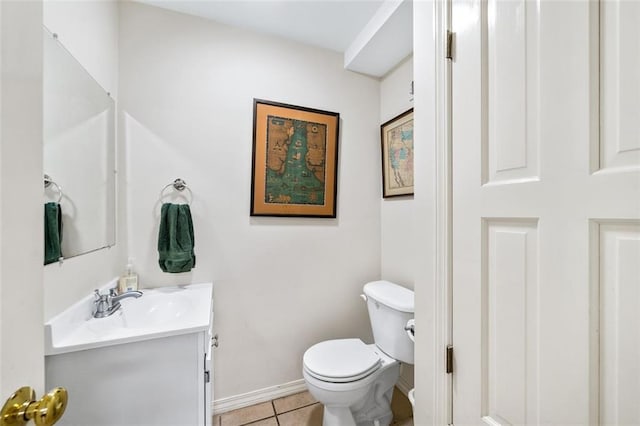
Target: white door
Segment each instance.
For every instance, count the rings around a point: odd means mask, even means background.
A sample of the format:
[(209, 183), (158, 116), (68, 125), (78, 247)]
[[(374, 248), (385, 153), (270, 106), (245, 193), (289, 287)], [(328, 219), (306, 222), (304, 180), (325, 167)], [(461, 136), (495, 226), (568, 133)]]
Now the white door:
[(456, 34), (451, 83), (453, 227), (452, 276), (454, 369), (453, 382), (453, 422), (457, 424), (640, 424), (640, 2), (627, 1), (602, 3), (579, 1), (452, 0), (452, 29)]
[(19, 387), (30, 386), (36, 390), (38, 397), (42, 397), (44, 389), (43, 283), (42, 124), (42, 2), (0, 1), (0, 114), (0, 404), (0, 408)]

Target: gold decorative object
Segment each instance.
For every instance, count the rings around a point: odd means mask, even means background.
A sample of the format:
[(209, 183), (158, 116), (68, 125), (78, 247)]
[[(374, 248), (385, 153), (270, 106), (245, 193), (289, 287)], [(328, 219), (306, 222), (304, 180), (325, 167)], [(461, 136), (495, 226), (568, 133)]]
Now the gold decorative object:
[(50, 426), (55, 424), (62, 416), (67, 405), (68, 397), (66, 389), (59, 387), (54, 389), (40, 399), (36, 401), (35, 392), (31, 387), (22, 387), (15, 392), (5, 403), (0, 414), (0, 426), (21, 426), (26, 425), (29, 420), (33, 420), (36, 425), (41, 426)]

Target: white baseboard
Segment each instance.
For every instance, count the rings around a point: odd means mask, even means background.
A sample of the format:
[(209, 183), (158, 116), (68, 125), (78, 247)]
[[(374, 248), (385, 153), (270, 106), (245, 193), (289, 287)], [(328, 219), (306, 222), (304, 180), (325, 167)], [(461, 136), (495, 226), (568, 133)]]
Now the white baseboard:
[(407, 397), (408, 393), (413, 387), (405, 378), (401, 376), (396, 384), (396, 387)]
[[(219, 414), (257, 404), (308, 390), (303, 378), (295, 381), (258, 390), (212, 401), (212, 409), (214, 414)], [(413, 386), (401, 376), (395, 386), (406, 396)]]
[(295, 381), (258, 390), (213, 401), (212, 408), (214, 414), (219, 414), (241, 408), (268, 401), (290, 395), (301, 392), (306, 391), (307, 389), (304, 379), (300, 379)]

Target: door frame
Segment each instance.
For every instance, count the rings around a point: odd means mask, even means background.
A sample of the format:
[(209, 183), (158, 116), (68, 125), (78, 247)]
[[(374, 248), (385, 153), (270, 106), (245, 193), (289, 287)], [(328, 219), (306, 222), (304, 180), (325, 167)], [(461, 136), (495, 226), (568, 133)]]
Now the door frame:
[(437, 187), (436, 210), (436, 241), (437, 245), (436, 258), (437, 267), (436, 274), (442, 296), (437, 300), (436, 309), (441, 325), (440, 343), (438, 347), (441, 361), (440, 370), (444, 376), (440, 384), (442, 417), (440, 424), (453, 425), (453, 374), (455, 374), (455, 354), (452, 359), (452, 373), (446, 373), (446, 350), (453, 343), (453, 283), (452, 279), (453, 265), (453, 174), (452, 151), (453, 144), (452, 135), (452, 67), (455, 60), (455, 34), (450, 41), (448, 35), (453, 31), (451, 23), (452, 0), (436, 1), (436, 21), (437, 47), (436, 65), (436, 100), (437, 104), (436, 127), (438, 136), (436, 140), (436, 181)]
[(414, 2), (414, 79), (415, 87), (414, 110), (416, 138), (419, 142), (416, 149), (415, 168), (417, 190), (415, 196), (416, 209), (417, 237), (422, 244), (417, 245), (419, 259), (416, 278), (416, 319), (418, 331), (416, 335), (416, 402), (414, 417), (415, 424), (452, 424), (452, 375), (446, 373), (445, 350), (452, 342), (452, 296), (451, 273), (452, 211), (451, 164), (451, 61), (446, 58), (446, 33), (450, 30), (451, 0), (431, 0), (427, 2)]

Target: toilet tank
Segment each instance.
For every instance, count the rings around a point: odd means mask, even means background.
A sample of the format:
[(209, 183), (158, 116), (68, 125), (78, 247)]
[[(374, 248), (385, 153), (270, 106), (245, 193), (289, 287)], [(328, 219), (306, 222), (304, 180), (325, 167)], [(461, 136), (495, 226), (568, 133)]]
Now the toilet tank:
[(384, 353), (397, 360), (410, 364), (414, 364), (414, 344), (404, 329), (407, 321), (414, 318), (414, 295), (413, 291), (388, 281), (374, 281), (366, 284), (363, 290), (366, 297), (368, 310), (375, 343)]

